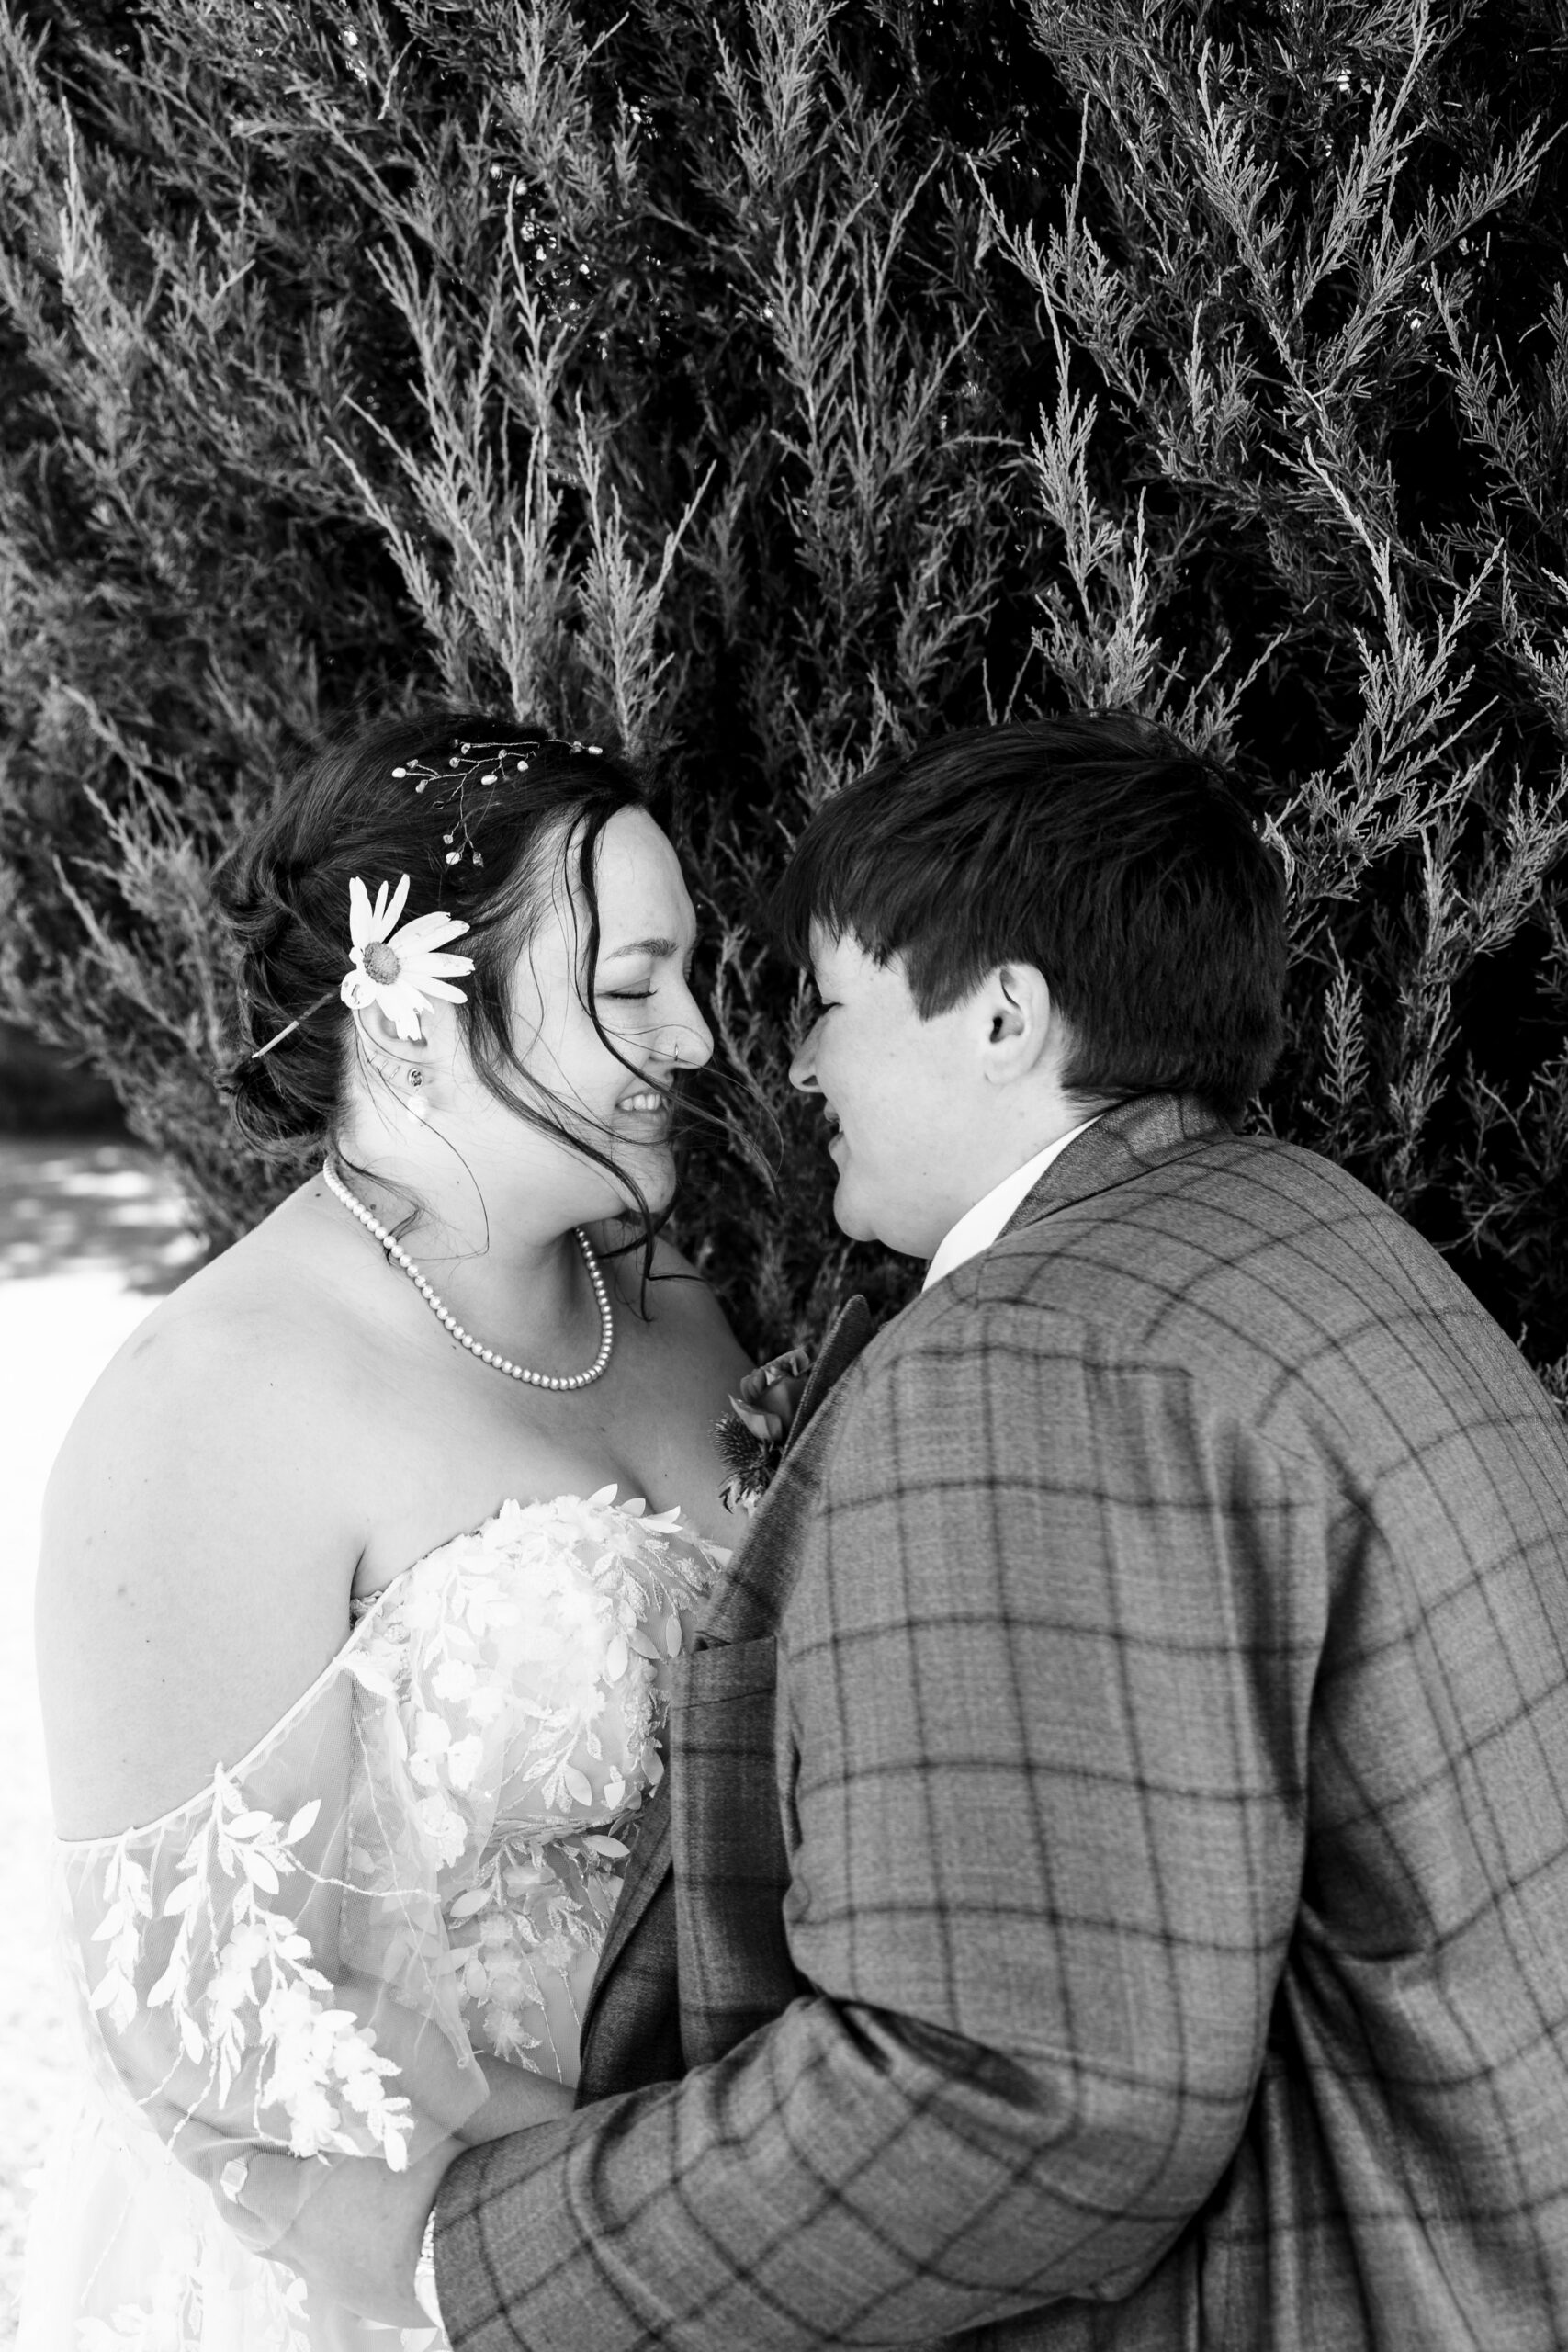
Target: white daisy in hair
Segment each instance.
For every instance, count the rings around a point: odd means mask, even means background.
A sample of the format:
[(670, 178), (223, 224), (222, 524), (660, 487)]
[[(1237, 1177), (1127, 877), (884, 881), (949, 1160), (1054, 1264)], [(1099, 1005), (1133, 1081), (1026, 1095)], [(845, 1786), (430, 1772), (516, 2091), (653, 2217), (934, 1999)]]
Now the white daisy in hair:
[(357, 1011), (375, 1003), (405, 1040), (419, 1037), (418, 1017), (434, 997), (458, 1003), (466, 1001), (463, 991), (449, 984), (451, 976), (471, 972), (472, 958), (436, 952), (471, 927), (465, 922), (438, 911), (418, 917), (399, 931), (396, 927), (410, 890), (410, 876), (405, 874), (389, 899), (389, 884), (381, 882), (373, 906), (363, 880), (356, 876), (350, 881), (351, 967), (339, 990), (344, 1002)]

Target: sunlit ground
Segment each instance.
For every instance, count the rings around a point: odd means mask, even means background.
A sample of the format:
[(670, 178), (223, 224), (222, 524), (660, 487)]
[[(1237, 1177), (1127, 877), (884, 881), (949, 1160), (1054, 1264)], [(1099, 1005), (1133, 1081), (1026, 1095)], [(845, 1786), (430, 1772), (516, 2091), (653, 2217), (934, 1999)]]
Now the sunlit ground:
[(53, 1973), (45, 1892), (50, 1822), (32, 1663), (31, 1601), (41, 1496), (50, 1464), (81, 1401), (116, 1349), (193, 1261), (177, 1196), (144, 1154), (118, 1146), (0, 1141), (0, 2348), (12, 2344), (28, 2186), (69, 2082), (70, 2045)]

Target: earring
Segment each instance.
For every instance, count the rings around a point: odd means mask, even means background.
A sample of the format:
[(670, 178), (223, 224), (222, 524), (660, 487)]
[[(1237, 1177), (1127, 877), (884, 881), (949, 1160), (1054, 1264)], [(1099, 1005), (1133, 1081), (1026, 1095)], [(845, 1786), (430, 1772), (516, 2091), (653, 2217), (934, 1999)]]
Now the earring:
[[(367, 1048), (367, 1058), (371, 1068), (399, 1101), (399, 1107), (422, 1124), (428, 1117), (428, 1105), (422, 1093), (426, 1075), (421, 1066)], [(410, 1099), (400, 1099), (405, 1090)]]
[(419, 1065), (401, 1062), (400, 1058), (384, 1067), (381, 1074), (396, 1091), (400, 1084), (409, 1098), (399, 1105), (414, 1120), (423, 1123), (428, 1115), (428, 1105), (421, 1091), (424, 1086), (425, 1073)]

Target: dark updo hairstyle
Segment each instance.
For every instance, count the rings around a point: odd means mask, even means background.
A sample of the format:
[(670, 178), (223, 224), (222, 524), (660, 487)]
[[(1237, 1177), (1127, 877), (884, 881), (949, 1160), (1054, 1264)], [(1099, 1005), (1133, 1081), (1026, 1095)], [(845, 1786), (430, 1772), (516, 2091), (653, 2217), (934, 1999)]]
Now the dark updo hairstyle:
[[(411, 876), (401, 923), (439, 910), (470, 925), (455, 948), (474, 960), (458, 1012), (474, 1068), (485, 1088), (518, 1114), (630, 1182), (525, 1069), (512, 1032), (511, 985), (517, 956), (563, 880), (573, 886), (586, 913), (584, 1001), (608, 1049), (617, 1051), (594, 1014), (590, 986), (600, 941), (595, 871), (598, 844), (608, 822), (620, 809), (650, 806), (641, 783), (622, 757), (490, 715), (458, 712), (389, 719), (327, 744), (297, 775), (274, 808), (239, 845), (219, 877), (219, 896), (241, 945), (243, 1055), (225, 1080), (236, 1125), (261, 1153), (296, 1158), (303, 1147), (331, 1148), (342, 1114), (355, 1029), (338, 991), (349, 966), (349, 882), (357, 875), (370, 889)], [(291, 1023), (293, 1032), (259, 1055)]]

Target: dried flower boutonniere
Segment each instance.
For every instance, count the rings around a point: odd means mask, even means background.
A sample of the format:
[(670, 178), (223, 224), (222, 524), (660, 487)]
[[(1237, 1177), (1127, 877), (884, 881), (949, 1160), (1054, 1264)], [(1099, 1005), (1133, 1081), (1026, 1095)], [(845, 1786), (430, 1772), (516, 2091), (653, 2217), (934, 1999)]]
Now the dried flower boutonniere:
[(728, 1474), (718, 1491), (727, 1510), (754, 1510), (776, 1472), (807, 1380), (810, 1362), (807, 1350), (797, 1348), (761, 1365), (742, 1378), (739, 1395), (730, 1396), (730, 1409), (715, 1424), (715, 1442)]

